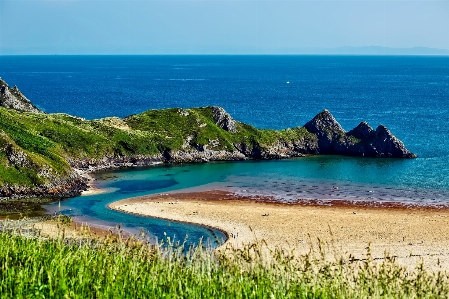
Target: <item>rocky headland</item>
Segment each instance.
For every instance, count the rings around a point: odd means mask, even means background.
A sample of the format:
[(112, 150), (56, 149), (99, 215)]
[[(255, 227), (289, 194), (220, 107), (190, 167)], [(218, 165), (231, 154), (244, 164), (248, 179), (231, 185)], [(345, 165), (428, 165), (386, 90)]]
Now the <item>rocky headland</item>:
[(367, 123), (363, 121), (356, 127), (348, 132), (345, 131), (328, 110), (324, 110), (317, 115), (310, 121), (306, 123), (304, 127), (310, 132), (314, 134), (318, 137), (318, 143), (317, 154), (344, 155), (370, 157), (412, 158), (417, 156), (410, 152), (401, 141), (392, 134), (387, 127), (380, 125), (375, 130)]
[(151, 110), (124, 118), (111, 117), (97, 120), (88, 120), (64, 114), (46, 114), (31, 103), (16, 87), (10, 88), (4, 81), (0, 79), (0, 181), (0, 198), (4, 199), (21, 197), (25, 198), (40, 197), (60, 198), (76, 196), (88, 188), (85, 174), (105, 169), (125, 167), (147, 166), (163, 163), (176, 163), (255, 159), (279, 159), (319, 154), (370, 157), (401, 158), (415, 158), (416, 154), (411, 153), (383, 124), (374, 129), (365, 122), (361, 122), (357, 127), (346, 132), (328, 110), (324, 110), (303, 126), (281, 130), (261, 130), (235, 120), (222, 108), (217, 106), (187, 109), (176, 108), (157, 110)]

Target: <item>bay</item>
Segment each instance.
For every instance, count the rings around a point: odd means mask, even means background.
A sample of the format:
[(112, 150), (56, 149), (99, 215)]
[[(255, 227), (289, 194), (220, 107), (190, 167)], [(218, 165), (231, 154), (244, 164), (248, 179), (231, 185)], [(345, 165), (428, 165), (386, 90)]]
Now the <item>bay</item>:
[[(148, 180), (161, 169), (151, 169), (128, 172), (120, 176), (123, 182), (114, 181), (116, 191), (97, 199), (104, 207), (104, 197), (117, 198), (211, 184), (237, 192), (260, 192), (288, 200), (296, 196), (329, 197), (329, 188), (339, 185), (340, 197), (355, 199), (375, 196), (368, 191), (383, 190), (374, 198), (385, 200), (432, 202), (447, 202), (449, 198), (449, 129), (449, 57), (428, 56), (0, 56), (0, 76), (9, 83), (18, 85), (22, 92), (41, 108), (48, 112), (63, 112), (91, 119), (115, 115), (122, 117), (147, 110), (171, 107), (191, 107), (217, 105), (224, 107), (235, 119), (263, 128), (281, 129), (303, 125), (321, 110), (328, 109), (347, 131), (364, 119), (374, 127), (383, 123), (420, 158), (411, 160), (320, 157), (282, 161), (233, 163), (184, 166), (187, 171), (149, 183), (136, 193), (131, 192), (137, 181)], [(67, 201), (82, 206), (86, 197)], [(95, 218), (107, 212), (97, 210)], [(294, 186), (289, 189), (284, 188), (282, 183)], [(298, 191), (308, 190), (305, 195)]]

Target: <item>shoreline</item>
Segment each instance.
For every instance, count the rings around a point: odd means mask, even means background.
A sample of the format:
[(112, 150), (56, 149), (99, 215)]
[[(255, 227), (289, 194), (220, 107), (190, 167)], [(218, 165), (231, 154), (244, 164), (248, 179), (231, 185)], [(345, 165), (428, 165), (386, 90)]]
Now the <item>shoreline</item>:
[[(108, 207), (117, 203), (133, 203), (160, 197), (167, 196), (169, 197), (174, 196), (184, 199), (199, 196), (198, 200), (220, 200), (249, 201), (253, 201), (257, 203), (278, 205), (293, 206), (327, 207), (348, 208), (391, 209), (391, 210), (398, 209), (422, 210), (435, 211), (447, 210), (449, 213), (449, 204), (416, 203), (387, 201), (365, 200), (324, 199), (315, 199), (299, 198), (294, 201), (281, 201), (271, 196), (257, 195), (244, 195), (231, 191), (220, 189), (212, 189), (196, 187), (186, 189), (176, 190), (166, 192), (127, 198), (110, 203)], [(103, 192), (107, 192), (107, 190), (98, 188)]]
[(95, 177), (95, 171), (91, 172), (85, 172), (79, 175), (86, 179), (87, 183), (87, 189), (83, 191), (82, 191), (80, 196), (88, 196), (106, 193), (108, 192), (108, 190), (103, 188), (98, 187), (96, 183), (97, 179)]
[(449, 270), (449, 209), (438, 207), (399, 205), (382, 206), (350, 205), (344, 202), (329, 206), (314, 203), (300, 204), (290, 204), (259, 201), (249, 197), (236, 196), (229, 192), (213, 190), (213, 191), (184, 193), (180, 192), (165, 193), (121, 200), (108, 205), (109, 208), (122, 212), (213, 227), (225, 232), (229, 239), (217, 249), (229, 247), (239, 248), (249, 243), (265, 242), (269, 249), (280, 248), (294, 251), (299, 255), (304, 254), (317, 247), (321, 241), (330, 252), (328, 258), (336, 255), (361, 259), (367, 258), (368, 246), (374, 259), (383, 259), (386, 253), (395, 257), (400, 263), (410, 267), (417, 266), (422, 259), (427, 268)]

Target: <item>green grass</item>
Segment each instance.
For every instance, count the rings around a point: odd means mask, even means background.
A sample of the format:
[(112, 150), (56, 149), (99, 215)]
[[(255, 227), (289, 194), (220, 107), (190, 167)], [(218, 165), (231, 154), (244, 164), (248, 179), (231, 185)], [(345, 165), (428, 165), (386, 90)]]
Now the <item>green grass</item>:
[(449, 294), (448, 278), (447, 274), (427, 272), (423, 266), (410, 273), (390, 259), (377, 264), (370, 260), (355, 262), (340, 260), (336, 262), (325, 262), (320, 256), (313, 253), (297, 258), (289, 252), (278, 250), (271, 251), (269, 260), (261, 258), (264, 246), (255, 244), (238, 250), (231, 248), (221, 252), (215, 252), (199, 247), (190, 249), (187, 253), (182, 244), (169, 244), (161, 247), (138, 243), (123, 242), (118, 238), (97, 242), (68, 241), (62, 238), (55, 240), (43, 240), (39, 238), (26, 238), (16, 234), (1, 232), (0, 237), (0, 298), (7, 298), (447, 298)]

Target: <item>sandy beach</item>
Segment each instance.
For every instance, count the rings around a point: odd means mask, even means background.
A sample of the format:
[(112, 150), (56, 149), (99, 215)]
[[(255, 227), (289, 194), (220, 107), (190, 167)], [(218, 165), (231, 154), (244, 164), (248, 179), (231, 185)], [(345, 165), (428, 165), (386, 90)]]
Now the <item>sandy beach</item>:
[(427, 268), (449, 270), (449, 209), (430, 207), (412, 207), (396, 205), (375, 206), (353, 205), (343, 202), (335, 202), (333, 206), (309, 203), (305, 204), (285, 204), (265, 202), (261, 199), (247, 198), (223, 191), (208, 191), (206, 192), (178, 193), (163, 194), (122, 200), (111, 204), (110, 208), (124, 212), (205, 225), (217, 228), (227, 233), (229, 238), (225, 245), (239, 247), (246, 243), (264, 240), (271, 249), (277, 246), (287, 249), (294, 249), (296, 254), (304, 254), (317, 245), (319, 239), (324, 243), (329, 256), (342, 256), (347, 258), (351, 255), (358, 259), (366, 258), (367, 249), (369, 246), (373, 258), (381, 260), (387, 254), (395, 257), (398, 262), (409, 267), (413, 267), (423, 261)]
[(82, 192), (81, 196), (88, 196), (100, 194), (109, 192), (108, 191), (108, 190), (101, 188), (98, 187), (96, 183), (96, 177), (89, 173), (85, 172), (79, 172), (80, 175), (84, 177), (87, 181), (88, 188)]

